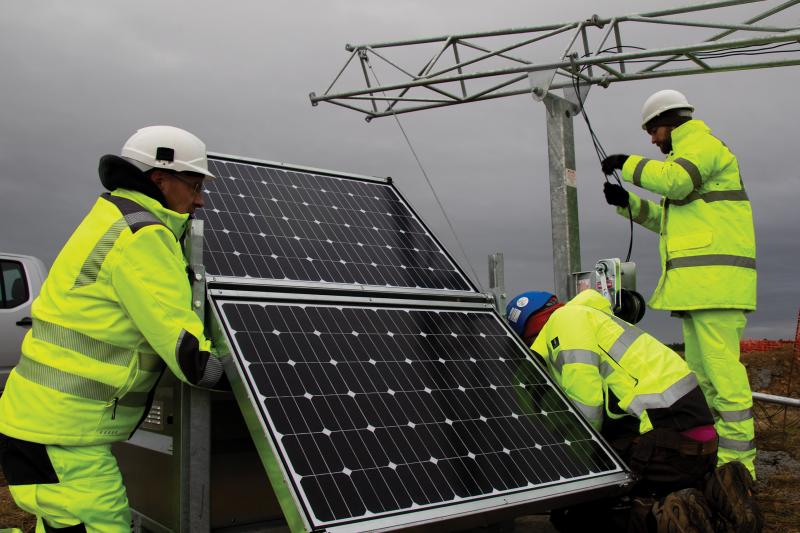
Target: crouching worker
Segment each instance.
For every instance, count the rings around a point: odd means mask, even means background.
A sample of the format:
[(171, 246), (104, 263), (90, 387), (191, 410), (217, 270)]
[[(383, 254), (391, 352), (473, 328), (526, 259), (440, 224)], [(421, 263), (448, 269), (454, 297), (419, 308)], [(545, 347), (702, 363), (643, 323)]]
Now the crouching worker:
[[(748, 487), (719, 487), (715, 469), (717, 457), (717, 439), (713, 417), (695, 376), (680, 356), (650, 335), (613, 314), (609, 301), (597, 291), (587, 289), (564, 305), (552, 294), (544, 292), (527, 292), (511, 300), (506, 311), (507, 320), (528, 345), (543, 359), (550, 374), (592, 426), (599, 431), (631, 469), (635, 482), (629, 496), (623, 501), (601, 503), (611, 520), (618, 524), (627, 524), (627, 531), (714, 532), (712, 507), (722, 515), (731, 514), (730, 520), (736, 531), (758, 531), (762, 522)], [(598, 507), (597, 503), (553, 513), (553, 524), (561, 531), (586, 531), (596, 527)], [(730, 513), (731, 504), (749, 509), (752, 520), (748, 523), (741, 513)], [(627, 317), (634, 323), (639, 317)]]
[(211, 179), (204, 142), (185, 130), (166, 126), (153, 126), (139, 130), (123, 146), (121, 156), (106, 155), (100, 159), (100, 181), (110, 192), (101, 195), (59, 254), (32, 308), (33, 325), (23, 341), (20, 362), (10, 374), (0, 405), (0, 462), (17, 506), (37, 516), (36, 532), (130, 532), (131, 516), (121, 474), (111, 450), (111, 442), (127, 440), (144, 419), (152, 400), (155, 386), (166, 366), (180, 379), (193, 385), (211, 387), (224, 379), (221, 361), (211, 353), (211, 345), (204, 335), (204, 324), (192, 309), (190, 285), (181, 243), (192, 212), (203, 205), (203, 179)]

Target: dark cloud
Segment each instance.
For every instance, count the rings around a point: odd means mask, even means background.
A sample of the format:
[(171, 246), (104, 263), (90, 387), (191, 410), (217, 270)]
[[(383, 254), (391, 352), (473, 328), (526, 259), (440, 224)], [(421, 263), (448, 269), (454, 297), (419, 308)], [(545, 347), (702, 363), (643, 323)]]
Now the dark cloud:
[[(598, 11), (596, 2), (563, 2), (549, 6), (522, 0), (503, 2), (503, 9), (473, 1), (401, 2), (380, 1), (156, 2), (111, 3), (98, 0), (66, 3), (5, 1), (0, 26), (0, 62), (3, 66), (3, 104), (0, 118), (0, 249), (37, 255), (49, 263), (101, 190), (95, 174), (98, 156), (115, 151), (137, 127), (159, 123), (175, 124), (199, 134), (213, 151), (373, 175), (390, 175), (456, 256), (456, 244), (394, 120), (382, 118), (367, 125), (359, 115), (328, 105), (310, 106), (307, 94), (324, 90), (346, 59), (345, 43), (384, 41), (583, 19)], [(401, 119), (467, 250), (468, 257), (485, 285), (488, 253), (505, 252), (508, 293), (553, 286), (544, 110), (541, 104), (522, 96), (407, 115)], [(638, 126), (640, 103), (651, 93), (666, 86), (683, 90), (697, 107), (697, 112), (738, 154), (755, 213), (759, 251), (759, 310), (751, 315), (747, 335), (772, 338), (792, 336), (800, 293), (793, 270), (798, 247), (798, 182), (794, 151), (795, 68), (619, 84), (591, 90), (587, 109), (607, 151), (658, 155)], [(605, 205), (601, 193), (602, 177), (583, 123), (575, 121), (583, 268), (589, 268), (594, 259), (626, 254), (628, 224)], [(648, 294), (659, 276), (656, 237), (636, 227), (633, 258), (639, 263), (639, 287)], [(662, 313), (650, 312), (644, 326), (670, 341), (680, 338), (679, 324)], [(601, 15), (623, 14), (641, 6), (619, 1), (603, 3)], [(664, 41), (679, 44), (702, 40), (701, 34), (674, 29)], [(668, 8), (672, 4), (660, 0), (647, 8)]]

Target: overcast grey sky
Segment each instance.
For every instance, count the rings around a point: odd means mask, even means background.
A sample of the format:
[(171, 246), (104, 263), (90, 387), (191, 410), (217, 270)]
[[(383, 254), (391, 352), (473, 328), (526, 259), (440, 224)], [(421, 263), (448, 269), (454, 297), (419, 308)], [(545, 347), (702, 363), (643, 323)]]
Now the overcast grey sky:
[[(96, 171), (99, 155), (118, 152), (124, 140), (139, 127), (161, 123), (183, 127), (203, 138), (211, 151), (370, 175), (390, 176), (454, 254), (459, 256), (453, 239), (395, 122), (388, 118), (365, 123), (360, 115), (331, 105), (310, 106), (307, 93), (324, 91), (346, 59), (345, 43), (373, 42), (580, 20), (597, 13), (607, 17), (645, 10), (641, 2), (419, 0), (235, 1), (153, 2), (5, 0), (0, 11), (0, 250), (37, 255), (49, 264), (101, 191)], [(737, 154), (755, 215), (759, 272), (759, 310), (749, 317), (748, 337), (792, 338), (800, 297), (795, 275), (800, 221), (796, 144), (798, 67), (627, 83), (592, 89), (586, 107), (607, 151), (661, 157), (638, 126), (640, 107), (647, 95), (662, 88), (675, 88), (687, 94), (697, 113)], [(524, 96), (405, 115), (400, 118), (442, 199), (483, 285), (487, 285), (487, 255), (498, 250), (505, 253), (508, 293), (553, 288), (544, 107)], [(628, 237), (628, 224), (605, 204), (601, 190), (603, 179), (583, 122), (575, 121), (583, 268), (591, 267), (595, 259), (625, 255)], [(647, 296), (659, 276), (656, 235), (636, 227), (633, 257), (639, 267), (639, 289)], [(642, 325), (669, 342), (680, 339), (679, 322), (651, 310)], [(677, 29), (664, 38), (664, 45), (699, 42), (703, 38)], [(788, 11), (779, 24), (798, 26), (800, 11)], [(647, 10), (674, 7), (671, 1), (647, 2)], [(742, 21), (752, 7), (733, 18)], [(642, 46), (659, 47), (652, 39)]]

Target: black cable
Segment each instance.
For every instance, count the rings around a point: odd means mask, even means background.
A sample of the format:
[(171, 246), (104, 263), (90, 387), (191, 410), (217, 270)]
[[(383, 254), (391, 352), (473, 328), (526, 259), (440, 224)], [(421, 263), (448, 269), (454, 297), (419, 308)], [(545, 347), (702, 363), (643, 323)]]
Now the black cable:
[[(797, 44), (796, 42), (788, 42), (769, 45), (756, 45), (744, 48), (735, 48), (729, 47), (693, 53), (699, 59), (713, 59), (742, 56), (766, 55), (784, 53), (800, 52), (800, 49), (780, 49), (789, 46), (793, 46)], [(664, 61), (663, 59), (653, 58), (647, 58), (643, 59), (631, 59), (623, 60), (627, 63), (660, 63)], [(676, 58), (668, 60), (671, 62), (693, 62), (691, 58)], [(617, 47), (602, 50), (598, 53), (605, 53), (609, 52), (614, 53), (618, 52)], [(633, 46), (626, 46), (626, 48), (645, 50), (644, 48)]]
[[(745, 47), (725, 47), (717, 49), (698, 52), (694, 54), (698, 56), (714, 56), (721, 53), (725, 53), (725, 55), (750, 55), (764, 53), (776, 53), (780, 48), (797, 45), (797, 41), (789, 41), (789, 42), (760, 45), (753, 45)], [(726, 54), (729, 52), (734, 52), (731, 54)]]
[[(707, 56), (712, 57), (718, 54), (732, 52), (730, 55), (745, 55), (751, 52), (757, 52), (778, 51), (781, 47), (793, 46), (797, 44), (795, 40), (789, 42), (759, 45), (752, 45), (744, 47), (724, 47), (716, 49), (694, 52), (693, 54), (699, 57)], [(638, 50), (647, 50), (646, 48), (637, 46), (629, 46), (613, 47), (607, 48), (599, 51), (596, 53), (619, 53), (621, 48), (628, 48)], [(663, 61), (659, 59), (642, 59), (636, 60), (632, 59), (624, 61)], [(679, 56), (684, 54), (674, 54)], [(588, 55), (583, 56), (588, 58)], [(685, 62), (687, 59), (683, 59)]]
[[(608, 48), (598, 51), (598, 53), (615, 52), (619, 52), (620, 49), (626, 48), (638, 50), (647, 50), (646, 48), (632, 45), (622, 45)], [(588, 57), (585, 54), (584, 57)]]
[[(583, 117), (589, 131), (591, 139), (599, 161), (601, 162), (608, 156), (592, 126), (584, 105), (580, 90), (580, 78), (576, 73), (572, 78), (572, 86), (579, 104), (580, 112)], [(630, 261), (633, 243), (633, 222), (632, 209), (629, 201), (627, 208), (630, 228), (628, 249), (625, 261)], [(622, 181), (615, 169), (612, 174), (619, 185), (622, 186)], [(608, 176), (604, 175), (606, 182), (609, 183)], [(588, 67), (585, 67), (578, 72), (581, 73)]]
[[(800, 49), (795, 49), (791, 50), (772, 51), (762, 52), (738, 53), (705, 57), (707, 56), (697, 56), (697, 59), (704, 60), (710, 60), (724, 58), (743, 56), (770, 55), (779, 53), (784, 54), (788, 52), (800, 52)], [(663, 63), (663, 59), (633, 59), (629, 60), (625, 60), (625, 63), (647, 64), (645, 63), (656, 64)], [(670, 63), (676, 63), (681, 62), (685, 63), (694, 61), (693, 59), (687, 58), (679, 59), (670, 59)]]
[[(725, 47), (703, 51), (694, 52), (694, 55), (700, 56), (710, 54), (716, 54), (722, 52), (739, 52), (746, 53), (747, 50), (752, 50), (756, 52), (778, 49), (782, 47), (797, 45), (796, 41), (788, 41), (790, 42), (755, 45), (751, 45), (744, 47)], [(618, 53), (620, 49), (627, 48), (637, 50), (647, 50), (647, 48), (629, 45), (617, 47), (610, 47), (599, 51), (596, 53)], [(659, 61), (661, 60), (648, 59), (651, 61)], [(584, 57), (588, 57), (586, 54)]]

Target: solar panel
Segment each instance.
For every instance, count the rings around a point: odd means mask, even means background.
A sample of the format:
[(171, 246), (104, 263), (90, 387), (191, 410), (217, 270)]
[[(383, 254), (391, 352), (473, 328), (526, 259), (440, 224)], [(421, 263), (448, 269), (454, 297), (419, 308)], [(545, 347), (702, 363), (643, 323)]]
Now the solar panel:
[(427, 289), (475, 292), (474, 287), (393, 186), (387, 182), (314, 171), (307, 171), (280, 165), (211, 157), (209, 161), (210, 171), (219, 177), (207, 184), (205, 208), (198, 211), (197, 216), (205, 221), (204, 263), (208, 274), (218, 278), (314, 282), (398, 288)]
[(575, 485), (622, 472), (622, 468), (567, 402), (497, 315), (485, 307), (426, 307), (419, 303), (404, 307), (392, 305), (236, 300), (219, 291), (213, 300), (235, 358), (251, 406), (279, 459), (285, 476), (311, 529), (349, 527), (351, 531), (370, 529), (373, 521), (391, 517), (391, 526), (413, 523), (412, 514), (428, 511), (431, 516), (445, 516), (460, 504), (508, 505), (516, 495), (529, 500), (577, 490)]

